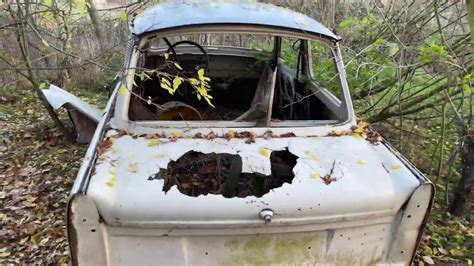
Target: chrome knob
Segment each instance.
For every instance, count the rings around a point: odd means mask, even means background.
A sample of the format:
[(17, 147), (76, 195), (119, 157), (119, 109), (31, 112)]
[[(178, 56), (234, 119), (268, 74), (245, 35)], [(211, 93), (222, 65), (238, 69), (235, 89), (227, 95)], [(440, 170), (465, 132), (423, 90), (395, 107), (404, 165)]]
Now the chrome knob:
[(260, 218), (264, 220), (266, 224), (267, 223), (271, 222), (272, 219), (274, 214), (273, 210), (269, 209), (264, 209), (260, 211)]

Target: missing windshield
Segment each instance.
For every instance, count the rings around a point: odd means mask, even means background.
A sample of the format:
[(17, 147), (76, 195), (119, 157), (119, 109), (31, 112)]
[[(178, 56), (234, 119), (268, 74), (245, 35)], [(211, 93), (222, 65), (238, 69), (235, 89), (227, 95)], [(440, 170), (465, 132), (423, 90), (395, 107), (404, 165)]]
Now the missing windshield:
[[(330, 92), (339, 89), (331, 83), (330, 90), (325, 89), (329, 81), (338, 81), (337, 71), (323, 69), (321, 67), (329, 69), (334, 62), (332, 52), (326, 44), (290, 38), (273, 37), (265, 35), (241, 35), (233, 34), (228, 37), (223, 34), (199, 34), (201, 35), (152, 39), (141, 48), (137, 65), (140, 70), (135, 73), (133, 91), (129, 107), (129, 119), (135, 121), (214, 121), (255, 122), (268, 125), (272, 122), (292, 120), (339, 120), (338, 99)], [(313, 80), (313, 72), (319, 78), (327, 80), (321, 82)], [(317, 56), (316, 60), (310, 61), (311, 56)]]

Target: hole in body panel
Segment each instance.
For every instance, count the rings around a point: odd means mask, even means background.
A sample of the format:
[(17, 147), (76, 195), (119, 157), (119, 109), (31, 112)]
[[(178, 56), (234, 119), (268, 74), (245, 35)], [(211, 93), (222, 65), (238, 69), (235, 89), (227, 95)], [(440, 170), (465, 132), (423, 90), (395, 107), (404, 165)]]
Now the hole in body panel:
[(201, 195), (213, 194), (222, 195), (227, 198), (253, 196), (260, 197), (267, 193), (272, 189), (280, 187), (285, 183), (291, 183), (294, 177), (293, 168), (296, 164), (297, 157), (286, 150), (282, 151), (274, 151), (270, 154), (271, 170), (271, 175), (267, 176), (259, 173), (242, 173), (242, 158), (238, 155), (222, 153), (212, 153), (208, 154), (192, 151), (188, 152), (175, 161), (171, 161), (168, 165), (167, 169), (161, 169), (157, 175), (159, 179), (164, 179), (163, 191), (168, 192), (173, 186), (177, 186), (178, 190), (182, 193), (186, 195), (195, 197)]

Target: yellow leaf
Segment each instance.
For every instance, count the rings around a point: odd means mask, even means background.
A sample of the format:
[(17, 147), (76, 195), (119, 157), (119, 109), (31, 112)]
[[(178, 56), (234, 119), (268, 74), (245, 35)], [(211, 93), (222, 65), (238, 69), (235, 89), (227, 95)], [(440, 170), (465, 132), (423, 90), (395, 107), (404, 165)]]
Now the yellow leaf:
[(168, 61), (169, 55), (168, 53), (164, 53), (164, 57), (166, 61), (167, 59)]
[(172, 132), (171, 135), (175, 137), (179, 137), (182, 136), (182, 132), (176, 131)]
[(261, 146), (259, 150), (260, 152), (263, 156), (268, 157), (270, 156), (270, 152), (269, 150), (262, 147)]
[(173, 80), (173, 90), (176, 91), (178, 89), (182, 82), (182, 79), (179, 77), (175, 77)]
[(368, 127), (370, 125), (366, 122), (360, 122), (358, 125), (359, 127), (364, 128)]
[(212, 107), (215, 108), (215, 107), (211, 102), (207, 96), (205, 99), (208, 104)]
[(310, 178), (314, 180), (318, 179), (319, 175), (317, 172), (313, 172), (310, 177)]
[(160, 142), (160, 140), (158, 139), (153, 139), (148, 142), (148, 146), (155, 146), (159, 144)]
[(125, 96), (127, 88), (126, 87), (124, 83), (123, 83), (120, 85), (119, 92), (122, 96)]
[(149, 105), (153, 104), (152, 103), (151, 98), (152, 97), (148, 96), (147, 103)]
[(123, 21), (127, 20), (128, 15), (127, 14), (125, 11), (121, 11), (120, 15), (120, 19)]
[(198, 72), (198, 76), (200, 80), (203, 80), (205, 72), (204, 69), (199, 69)]
[(391, 169), (396, 170), (401, 169), (401, 165), (397, 164), (396, 165), (392, 165), (391, 168)]
[(353, 132), (356, 133), (361, 134), (365, 131), (364, 130), (362, 127), (358, 127), (354, 129)]
[(171, 84), (169, 80), (167, 78), (163, 77), (161, 79), (161, 83), (163, 83), (169, 86), (171, 86)]
[(365, 164), (368, 162), (365, 160), (357, 160), (357, 163), (360, 164)]
[(116, 181), (116, 176), (112, 176), (106, 183), (107, 186), (112, 187), (116, 185), (117, 179)]

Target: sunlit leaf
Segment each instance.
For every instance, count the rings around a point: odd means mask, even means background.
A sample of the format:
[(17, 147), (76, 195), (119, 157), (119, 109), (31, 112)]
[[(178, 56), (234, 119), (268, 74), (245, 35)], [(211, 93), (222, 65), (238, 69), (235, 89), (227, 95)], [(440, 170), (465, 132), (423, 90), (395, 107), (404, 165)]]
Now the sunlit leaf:
[(121, 11), (120, 15), (120, 19), (123, 21), (127, 20), (128, 16), (126, 12), (125, 11)]
[(259, 148), (260, 154), (261, 154), (266, 157), (269, 157), (270, 155), (270, 151), (268, 149), (261, 147)]
[(45, 5), (46, 5), (50, 7), (52, 6), (53, 2), (52, 0), (46, 0), (44, 1)]
[(160, 142), (160, 140), (158, 139), (153, 139), (148, 142), (148, 146), (155, 146), (159, 144)]
[(164, 57), (166, 61), (167, 60), (169, 59), (169, 53), (164, 53)]
[(319, 178), (319, 174), (317, 172), (313, 172), (310, 177), (311, 179), (316, 180)]
[(170, 134), (174, 137), (178, 137), (182, 136), (182, 132), (176, 131), (175, 131)]
[(181, 84), (182, 82), (182, 78), (179, 77), (175, 77), (173, 80), (173, 90), (176, 91)]
[(184, 70), (183, 69), (178, 63), (175, 62), (173, 63), (176, 68), (180, 70)]
[(472, 94), (472, 92), (473, 92), (471, 88), (468, 84), (464, 83), (463, 85), (462, 83), (462, 87), (467, 94)]
[(357, 163), (360, 164), (365, 164), (368, 162), (365, 160), (357, 160)]
[(124, 83), (123, 82), (120, 86), (119, 91), (120, 95), (125, 96), (127, 88), (126, 87)]
[(47, 85), (47, 83), (43, 82), (39, 84), (39, 89), (44, 89)]
[(401, 165), (397, 164), (394, 165), (393, 166), (392, 164), (391, 169), (396, 170), (397, 170), (401, 169)]

